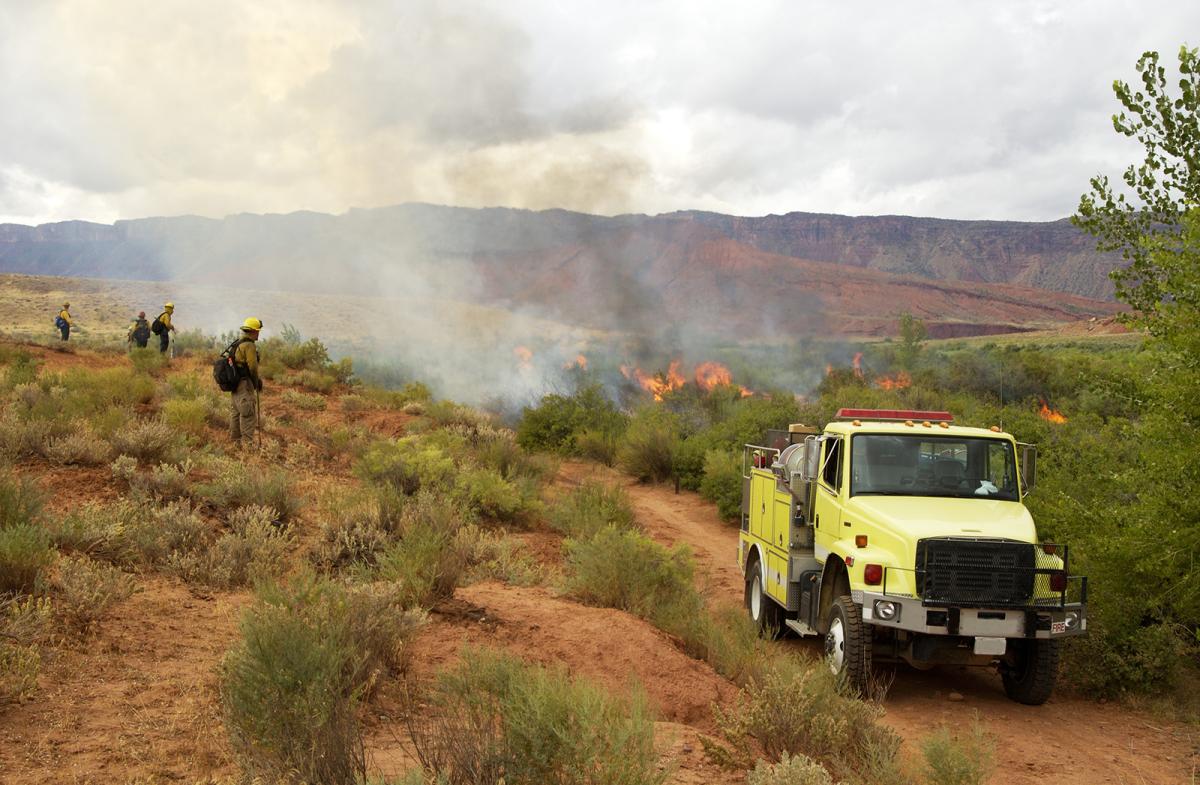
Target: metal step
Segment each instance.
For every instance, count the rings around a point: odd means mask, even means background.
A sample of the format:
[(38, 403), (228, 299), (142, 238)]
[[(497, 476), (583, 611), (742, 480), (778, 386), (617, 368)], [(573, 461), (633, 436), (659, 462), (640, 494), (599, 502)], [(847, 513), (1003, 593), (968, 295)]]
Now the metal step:
[(802, 637), (815, 636), (820, 634), (816, 631), (803, 622), (796, 620), (788, 619), (784, 621), (786, 627)]

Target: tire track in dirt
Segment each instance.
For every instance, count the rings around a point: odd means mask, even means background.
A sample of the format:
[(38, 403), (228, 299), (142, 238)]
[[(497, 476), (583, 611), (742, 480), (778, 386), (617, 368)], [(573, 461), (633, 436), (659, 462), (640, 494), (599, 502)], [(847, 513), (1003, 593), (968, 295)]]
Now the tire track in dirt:
[[(1094, 785), (1100, 783), (1151, 785), (1175, 785), (1195, 782), (1200, 760), (1196, 731), (1186, 724), (1165, 720), (1113, 703), (1101, 704), (1059, 692), (1041, 707), (1024, 706), (1006, 699), (998, 675), (980, 668), (939, 668), (925, 673), (902, 665), (885, 702), (886, 720), (905, 740), (909, 755), (917, 755), (920, 740), (942, 723), (954, 729), (969, 727), (976, 715), (995, 742), (996, 772), (990, 781), (996, 785), (1034, 785), (1050, 780), (1062, 785)], [(714, 506), (687, 490), (676, 495), (671, 487), (640, 484), (608, 467), (579, 461), (564, 461), (558, 481), (569, 487), (591, 479), (618, 484), (626, 488), (637, 516), (649, 536), (664, 545), (686, 544), (692, 549), (701, 581), (707, 586), (710, 603), (741, 603), (744, 584), (736, 562), (737, 529), (719, 519)], [(820, 657), (818, 641), (791, 639), (792, 644)], [(958, 693), (964, 699), (950, 701), (950, 692)]]

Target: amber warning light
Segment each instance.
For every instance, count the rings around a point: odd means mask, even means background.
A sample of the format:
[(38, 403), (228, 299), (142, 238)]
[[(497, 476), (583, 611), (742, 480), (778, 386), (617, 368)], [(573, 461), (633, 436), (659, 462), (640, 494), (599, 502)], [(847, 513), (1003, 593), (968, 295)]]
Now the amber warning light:
[(904, 421), (953, 422), (953, 417), (949, 412), (939, 411), (899, 410), (872, 409), (840, 408), (836, 415), (836, 419), (851, 419), (883, 421)]

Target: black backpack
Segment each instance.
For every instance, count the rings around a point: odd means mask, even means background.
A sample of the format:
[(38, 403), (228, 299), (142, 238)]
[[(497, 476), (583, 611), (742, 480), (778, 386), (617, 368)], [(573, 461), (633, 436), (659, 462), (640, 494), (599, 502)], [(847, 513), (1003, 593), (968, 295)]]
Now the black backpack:
[(156, 335), (161, 335), (164, 331), (166, 329), (164, 324), (161, 319), (163, 314), (156, 317), (150, 327), (151, 332)]
[(147, 341), (152, 330), (142, 318), (136, 322), (132, 335), (137, 341)]
[(213, 369), (213, 377), (219, 389), (225, 392), (235, 392), (243, 376), (235, 364), (233, 357), (237, 348), (244, 340), (239, 338), (226, 348), (214, 362)]

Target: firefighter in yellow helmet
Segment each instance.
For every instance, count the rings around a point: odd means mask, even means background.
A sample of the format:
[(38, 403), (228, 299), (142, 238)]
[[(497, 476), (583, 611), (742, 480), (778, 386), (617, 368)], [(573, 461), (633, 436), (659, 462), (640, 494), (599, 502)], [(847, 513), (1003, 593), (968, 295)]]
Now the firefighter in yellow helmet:
[(170, 340), (170, 333), (176, 329), (172, 323), (172, 315), (174, 311), (174, 306), (173, 302), (166, 302), (163, 307), (163, 311), (154, 321), (151, 326), (151, 331), (155, 334), (159, 336), (160, 352), (165, 353), (168, 351)]
[(258, 407), (258, 394), (262, 388), (262, 383), (259, 373), (259, 360), (256, 342), (263, 326), (261, 320), (251, 317), (246, 319), (240, 329), (241, 335), (234, 348), (231, 357), (239, 375), (239, 381), (232, 395), (230, 426), (230, 434), (235, 444), (248, 444), (254, 439), (258, 425), (259, 412)]
[(73, 324), (69, 310), (70, 306), (70, 302), (63, 302), (61, 310), (55, 320), (55, 324), (60, 332), (61, 340), (65, 341), (69, 340), (70, 331)]

